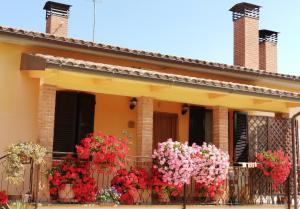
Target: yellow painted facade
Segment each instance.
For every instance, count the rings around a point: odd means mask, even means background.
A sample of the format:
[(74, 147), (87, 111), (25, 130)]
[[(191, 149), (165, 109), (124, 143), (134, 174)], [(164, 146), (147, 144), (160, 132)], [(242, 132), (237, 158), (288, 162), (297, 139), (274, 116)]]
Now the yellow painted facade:
[[(185, 103), (208, 107), (217, 106), (226, 106), (232, 110), (253, 111), (282, 112), (288, 112), (290, 108), (300, 106), (300, 103), (265, 97), (260, 97), (253, 95), (243, 95), (232, 92), (219, 92), (205, 89), (154, 83), (147, 81), (140, 81), (108, 76), (92, 75), (87, 73), (71, 72), (66, 70), (48, 69), (44, 71), (34, 71), (20, 72), (20, 61), (22, 53), (38, 53), (47, 54), (103, 63), (123, 66), (145, 68), (145, 69), (198, 77), (216, 79), (247, 84), (255, 84), (256, 81), (246, 80), (238, 80), (229, 76), (212, 75), (211, 73), (199, 73), (178, 68), (178, 66), (166, 66), (162, 63), (154, 63), (137, 61), (116, 57), (110, 57), (91, 52), (81, 51), (74, 49), (49, 46), (48, 47), (30, 44), (25, 41), (14, 41), (7, 39), (0, 39), (0, 96), (1, 100), (0, 105), (0, 153), (2, 153), (8, 144), (22, 140), (37, 140), (37, 121), (38, 99), (39, 84), (48, 84), (56, 86), (59, 89), (63, 89), (88, 92), (96, 94), (95, 129), (111, 134), (123, 137), (122, 132), (126, 132), (132, 139), (130, 146), (130, 154), (134, 155), (137, 149), (136, 132), (136, 127), (129, 128), (127, 123), (136, 121), (136, 110), (130, 110), (128, 106), (131, 97), (136, 97), (145, 96), (154, 98), (154, 111), (169, 112), (177, 113), (179, 118), (178, 133), (179, 139), (185, 141), (188, 139), (188, 115), (180, 115), (181, 105)], [(300, 92), (300, 88), (282, 88), (276, 85), (276, 88), (284, 90), (295, 90)], [(259, 84), (268, 87), (270, 84)]]

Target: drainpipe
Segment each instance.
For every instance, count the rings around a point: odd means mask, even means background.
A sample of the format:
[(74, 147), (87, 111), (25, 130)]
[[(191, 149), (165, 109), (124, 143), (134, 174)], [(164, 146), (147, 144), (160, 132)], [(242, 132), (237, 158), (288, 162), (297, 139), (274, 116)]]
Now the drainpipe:
[(292, 158), (293, 166), (293, 171), (294, 185), (293, 189), (294, 195), (294, 209), (298, 209), (298, 204), (297, 197), (298, 193), (297, 182), (297, 153), (296, 143), (297, 145), (296, 139), (299, 137), (295, 135), (296, 121), (296, 119), (299, 115), (300, 117), (300, 112), (298, 112), (291, 118), (292, 126), (292, 148), (293, 160)]

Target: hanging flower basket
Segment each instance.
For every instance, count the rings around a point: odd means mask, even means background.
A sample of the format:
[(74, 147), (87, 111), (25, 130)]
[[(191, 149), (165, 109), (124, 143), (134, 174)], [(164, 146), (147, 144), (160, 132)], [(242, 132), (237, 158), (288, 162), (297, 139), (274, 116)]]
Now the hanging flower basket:
[(287, 154), (286, 156), (282, 150), (274, 151), (268, 150), (257, 154), (256, 161), (258, 164), (258, 168), (262, 171), (263, 175), (267, 177), (272, 183), (272, 189), (276, 189), (285, 182), (288, 177), (290, 173), (291, 168), (291, 164), (289, 160)]

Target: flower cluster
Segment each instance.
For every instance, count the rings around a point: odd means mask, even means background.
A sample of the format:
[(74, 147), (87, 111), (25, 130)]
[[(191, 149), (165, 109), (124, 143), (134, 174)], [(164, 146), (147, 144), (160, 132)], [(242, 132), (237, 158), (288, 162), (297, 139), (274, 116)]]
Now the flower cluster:
[(0, 207), (6, 205), (8, 202), (8, 197), (6, 193), (4, 192), (6, 191), (0, 191)]
[(177, 185), (186, 183), (189, 184), (191, 175), (193, 173), (194, 167), (191, 156), (191, 147), (186, 143), (184, 144), (177, 141), (172, 141), (172, 139), (169, 139), (165, 142), (158, 144), (158, 148), (155, 150), (153, 155), (154, 161), (154, 168), (157, 168), (162, 177), (163, 181), (172, 184)]
[(202, 183), (196, 183), (195, 188), (198, 193), (199, 198), (203, 201), (206, 202), (214, 201), (216, 199), (216, 195), (219, 195), (223, 193), (224, 191), (222, 188), (223, 183), (224, 185), (224, 181), (214, 181), (209, 185)]
[(272, 151), (268, 150), (270, 151), (265, 151), (261, 153), (257, 154), (257, 158), (256, 162), (258, 163), (258, 168), (262, 170), (263, 174), (269, 178), (272, 182), (272, 187), (273, 189), (277, 189), (279, 185), (283, 184), (286, 180), (290, 173), (291, 168), (291, 164), (289, 161), (288, 156), (285, 155), (283, 151), (279, 150), (280, 151)]
[(194, 167), (193, 176), (196, 182), (202, 185), (207, 186), (219, 184), (219, 182), (224, 182), (225, 178), (226, 179), (229, 167), (229, 155), (225, 152), (219, 149), (214, 145), (205, 143), (201, 146), (193, 144), (192, 148), (193, 148), (192, 158), (195, 165)]
[(24, 179), (24, 170), (25, 168), (23, 164), (25, 160), (31, 160), (35, 164), (40, 164), (44, 162), (44, 158), (47, 152), (46, 148), (38, 144), (37, 144), (30, 142), (19, 142), (21, 143), (13, 144), (7, 148), (7, 152), (6, 150), (7, 158), (6, 168), (7, 178), (10, 183), (16, 184), (20, 184)]
[(95, 201), (96, 197), (96, 188), (95, 179), (91, 177), (90, 167), (89, 163), (80, 161), (76, 159), (71, 156), (66, 156), (63, 160), (58, 162), (54, 162), (52, 168), (48, 170), (47, 174), (50, 187), (50, 192), (51, 196), (57, 197), (59, 191), (63, 189), (68, 184), (72, 184), (72, 189), (75, 195), (75, 199), (79, 202), (91, 202)]
[(102, 133), (98, 133), (96, 134), (92, 134), (85, 138), (81, 140), (81, 144), (76, 146), (76, 150), (78, 155), (80, 159), (91, 160), (92, 164), (96, 170), (100, 173), (108, 173), (115, 172), (117, 168), (121, 168), (125, 167), (125, 158), (128, 152), (127, 138), (123, 140), (116, 137), (110, 135), (106, 135)]
[(116, 188), (117, 191), (121, 194), (120, 201), (121, 203), (130, 204), (134, 204), (136, 201), (136, 196), (138, 195), (138, 191), (141, 190), (145, 190), (149, 188), (149, 177), (147, 172), (143, 169), (137, 169), (131, 168), (129, 171), (125, 169), (121, 169), (117, 171), (117, 175), (111, 180), (111, 185)]
[(97, 196), (97, 200), (103, 203), (110, 203), (119, 204), (119, 200), (121, 196), (121, 194), (117, 191), (115, 187), (109, 187), (107, 188), (102, 189), (98, 192)]
[(167, 199), (167, 200), (171, 197), (177, 197), (182, 192), (183, 188), (183, 184), (178, 184), (176, 185), (168, 183), (163, 181), (160, 173), (159, 173), (157, 168), (153, 168), (152, 171), (152, 189), (155, 194), (157, 194), (159, 199)]

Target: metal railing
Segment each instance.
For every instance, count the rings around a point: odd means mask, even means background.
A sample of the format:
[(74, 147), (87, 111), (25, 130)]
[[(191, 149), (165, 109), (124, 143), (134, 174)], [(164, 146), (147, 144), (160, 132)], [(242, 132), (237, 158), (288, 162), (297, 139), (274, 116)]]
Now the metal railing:
[[(191, 185), (186, 185), (184, 190), (176, 197), (170, 199), (170, 202), (166, 203), (161, 203), (153, 192), (151, 188), (138, 192), (135, 198), (135, 204), (191, 204), (217, 204), (222, 205), (228, 204), (232, 205), (265, 204), (288, 204), (290, 185), (287, 184), (279, 188), (276, 192), (271, 189), (271, 183), (255, 168), (236, 166), (231, 166), (229, 170), (228, 177), (222, 188), (223, 192), (221, 194), (217, 195), (214, 201), (205, 201), (197, 196), (197, 193), (195, 189), (195, 182), (192, 181)], [(5, 169), (6, 159), (5, 157), (0, 160), (0, 191), (5, 190), (12, 200), (22, 199), (23, 201), (33, 203), (45, 203), (49, 204), (54, 203), (56, 204), (60, 202), (49, 195), (49, 183), (46, 174), (47, 169), (51, 168), (53, 159), (52, 153), (49, 153), (46, 158), (46, 163), (41, 166), (36, 166), (31, 163), (25, 164), (24, 178), (24, 182), (17, 186), (9, 183), (6, 179)], [(151, 176), (152, 159), (147, 157), (129, 156), (126, 160), (126, 168), (134, 167), (146, 169)], [(93, 175), (98, 189), (110, 186), (111, 181), (115, 174), (116, 173), (110, 173), (109, 175), (96, 173)]]

